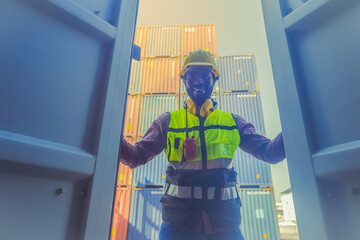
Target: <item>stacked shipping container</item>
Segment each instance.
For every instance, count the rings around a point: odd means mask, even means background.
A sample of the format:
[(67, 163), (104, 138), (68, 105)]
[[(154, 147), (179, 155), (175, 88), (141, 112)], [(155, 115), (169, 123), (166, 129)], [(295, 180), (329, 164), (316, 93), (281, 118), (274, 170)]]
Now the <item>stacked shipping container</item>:
[(222, 90), (224, 92), (242, 91), (247, 92), (257, 91), (257, 74), (256, 68), (255, 59), (253, 55), (244, 55), (240, 56), (221, 56), (217, 58), (217, 64), (220, 74), (221, 74), (219, 83)]
[[(133, 62), (131, 71), (127, 109), (124, 126), (124, 136), (134, 142), (142, 137), (155, 119), (162, 113), (176, 110), (183, 107), (183, 102), (188, 98), (185, 87), (179, 77), (179, 73), (184, 59), (189, 52), (201, 48), (208, 51), (215, 56), (221, 76), (214, 89), (213, 99), (218, 102), (218, 108), (240, 115), (253, 124), (260, 134), (265, 134), (260, 98), (257, 88), (257, 80), (254, 55), (217, 57), (215, 30), (215, 24), (205, 25), (165, 26), (136, 28), (135, 43), (142, 47), (141, 62)], [(163, 194), (162, 186), (165, 181), (165, 173), (167, 165), (167, 160), (164, 151), (147, 164), (136, 168), (134, 172), (126, 167), (120, 166), (119, 171), (118, 186), (122, 189), (131, 189), (131, 200), (130, 217), (128, 211), (123, 211), (121, 220), (129, 217), (128, 239), (158, 239), (161, 222), (161, 210), (160, 199)], [(234, 168), (238, 172), (239, 194), (243, 202), (242, 212), (243, 216), (242, 229), (247, 240), (260, 238), (278, 239), (278, 234), (276, 222), (274, 218), (274, 203), (272, 199), (272, 191), (268, 188), (271, 184), (270, 166), (239, 150), (236, 153), (234, 159)], [(126, 234), (113, 230), (116, 234), (116, 239), (126, 239)], [(114, 213), (114, 220), (123, 225), (122, 230), (127, 225), (119, 220), (119, 213)], [(123, 204), (130, 204), (124, 197)], [(113, 225), (114, 229), (120, 229), (119, 225)], [(250, 186), (257, 189), (243, 189)], [(116, 205), (120, 201), (116, 196)], [(115, 206), (116, 212), (120, 209)]]
[[(275, 213), (273, 196), (271, 189), (247, 189), (239, 188), (238, 191), (240, 197), (243, 205), (240, 210), (242, 215), (242, 224), (241, 229), (246, 240), (261, 239), (279, 239), (279, 232)], [(148, 189), (137, 190), (133, 190), (132, 194), (130, 215), (129, 220), (128, 239), (158, 240), (160, 227), (162, 222), (161, 213), (162, 206), (161, 205), (160, 200), (164, 192), (163, 189), (156, 189), (146, 188)]]

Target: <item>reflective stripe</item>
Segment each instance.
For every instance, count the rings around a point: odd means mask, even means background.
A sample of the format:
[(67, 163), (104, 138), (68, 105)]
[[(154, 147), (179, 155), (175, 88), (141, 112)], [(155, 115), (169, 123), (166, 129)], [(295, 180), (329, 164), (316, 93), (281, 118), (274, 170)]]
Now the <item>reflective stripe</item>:
[[(167, 191), (167, 193), (168, 195), (176, 197), (180, 197), (179, 194), (179, 190), (177, 185), (173, 185), (171, 183)], [(184, 196), (181, 196), (181, 198), (184, 198)]]
[[(173, 161), (169, 162), (170, 167), (171, 166), (175, 169), (184, 169), (201, 170), (202, 168), (202, 162), (200, 161), (190, 161), (182, 162)], [(226, 158), (221, 158), (217, 159), (207, 160), (207, 169), (226, 168), (230, 169), (233, 167), (232, 163), (232, 159)]]
[(210, 199), (214, 199), (215, 197), (215, 187), (209, 187), (208, 190), (208, 194), (207, 198)]
[(177, 197), (180, 198), (191, 198), (191, 187), (185, 186), (179, 186), (171, 184), (170, 185), (167, 194), (171, 196)]
[[(172, 184), (171, 183), (168, 190), (166, 193), (167, 195), (179, 198), (191, 199), (192, 198), (191, 191), (191, 187), (189, 186), (179, 186)], [(232, 186), (233, 187), (221, 188), (221, 200), (226, 200), (233, 199), (237, 198), (237, 194), (236, 187)], [(194, 199), (202, 199), (202, 187), (196, 186), (194, 188)], [(208, 190), (208, 199), (210, 200), (215, 198), (215, 187), (210, 187), (206, 190)]]
[[(195, 186), (194, 189), (194, 198), (197, 199), (202, 199), (202, 187)], [(190, 187), (189, 187), (190, 189), (192, 188)], [(191, 199), (191, 194), (190, 197)]]
[(224, 168), (232, 169), (230, 168), (234, 167), (232, 165), (232, 159), (226, 158), (218, 158), (220, 159), (216, 159), (208, 160), (207, 163), (207, 169)]
[(230, 187), (226, 188), (222, 188), (221, 191), (221, 199), (223, 200), (227, 200), (237, 198), (237, 194), (236, 189), (235, 187)]

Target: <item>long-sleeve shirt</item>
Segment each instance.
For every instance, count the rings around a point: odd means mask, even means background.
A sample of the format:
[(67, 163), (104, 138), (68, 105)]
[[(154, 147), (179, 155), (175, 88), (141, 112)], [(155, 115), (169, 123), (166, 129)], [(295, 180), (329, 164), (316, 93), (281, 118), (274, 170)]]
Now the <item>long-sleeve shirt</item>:
[[(134, 146), (129, 143), (124, 139), (122, 139), (120, 161), (131, 168), (134, 168), (147, 163), (163, 151), (167, 145), (167, 130), (170, 119), (170, 113), (166, 112), (159, 116), (152, 124), (140, 141), (136, 142)], [(253, 124), (249, 123), (243, 118), (238, 115), (233, 114), (240, 136), (241, 141), (239, 147), (243, 150), (256, 158), (272, 164), (282, 161), (286, 157), (285, 154), (282, 133), (272, 140), (264, 136), (257, 133)]]
[[(129, 143), (123, 138), (122, 140), (120, 161), (131, 168), (134, 168), (145, 164), (150, 161), (164, 150), (167, 146), (167, 130), (170, 119), (170, 113), (168, 112), (159, 116), (152, 124), (140, 141), (136, 142), (134, 146)], [(286, 157), (285, 154), (282, 133), (279, 134), (275, 139), (271, 140), (257, 133), (253, 124), (249, 123), (243, 118), (237, 115), (233, 114), (240, 136), (241, 141), (239, 147), (244, 151), (259, 159), (269, 163), (274, 164), (282, 160)], [(201, 220), (196, 228), (198, 232), (203, 231), (207, 234), (223, 232), (226, 232), (232, 229), (227, 229), (219, 228), (213, 225), (207, 213), (202, 211), (202, 215)]]

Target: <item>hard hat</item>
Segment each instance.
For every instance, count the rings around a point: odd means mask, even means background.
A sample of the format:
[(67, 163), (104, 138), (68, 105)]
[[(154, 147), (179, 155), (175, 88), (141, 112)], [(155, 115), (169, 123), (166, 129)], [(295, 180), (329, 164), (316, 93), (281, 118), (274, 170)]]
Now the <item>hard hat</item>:
[(207, 66), (211, 67), (214, 72), (215, 77), (216, 81), (220, 75), (216, 67), (216, 63), (215, 60), (210, 53), (204, 50), (200, 49), (190, 52), (190, 53), (186, 58), (183, 65), (182, 69), (180, 73), (180, 77), (183, 78), (186, 71), (189, 66)]

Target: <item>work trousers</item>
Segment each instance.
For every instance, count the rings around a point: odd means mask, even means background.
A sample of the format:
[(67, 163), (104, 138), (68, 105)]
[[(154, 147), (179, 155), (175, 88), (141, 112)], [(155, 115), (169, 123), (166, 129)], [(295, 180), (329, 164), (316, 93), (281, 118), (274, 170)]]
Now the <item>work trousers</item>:
[(165, 223), (162, 223), (159, 236), (159, 240), (244, 240), (244, 238), (240, 229), (241, 228), (237, 228), (233, 230), (228, 232), (211, 234), (206, 235), (205, 233), (199, 233), (187, 231), (170, 225)]

